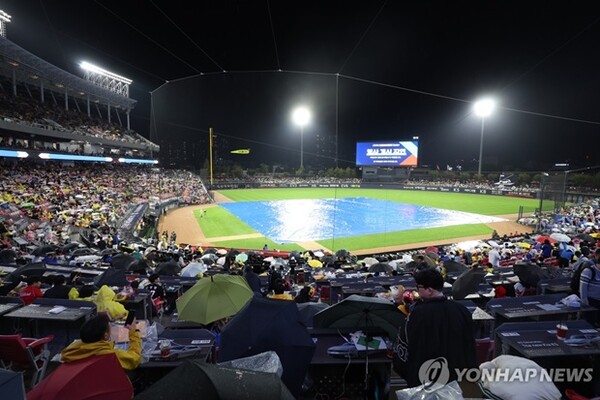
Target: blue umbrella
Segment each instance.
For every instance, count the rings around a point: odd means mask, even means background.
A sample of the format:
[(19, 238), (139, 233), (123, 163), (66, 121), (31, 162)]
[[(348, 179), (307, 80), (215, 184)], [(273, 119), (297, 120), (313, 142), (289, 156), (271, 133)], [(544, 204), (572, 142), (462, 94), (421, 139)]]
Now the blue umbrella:
[(301, 387), (313, 356), (315, 346), (306, 328), (302, 322), (296, 303), (291, 301), (266, 299), (259, 297), (253, 297), (249, 303), (225, 326), (221, 333), (221, 343), (219, 357), (219, 361), (226, 361), (254, 355), (268, 351), (275, 351), (280, 358), (284, 371), (281, 378), (285, 385), (295, 396), (299, 395)]

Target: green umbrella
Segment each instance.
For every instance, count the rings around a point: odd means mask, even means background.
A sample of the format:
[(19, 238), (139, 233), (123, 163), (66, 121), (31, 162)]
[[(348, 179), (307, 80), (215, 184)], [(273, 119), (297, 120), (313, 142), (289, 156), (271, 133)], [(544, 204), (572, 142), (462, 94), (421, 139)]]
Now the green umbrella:
[(35, 206), (35, 204), (31, 202), (24, 202), (20, 204), (20, 207), (23, 208), (31, 208)]
[(177, 301), (177, 305), (178, 315), (180, 319), (206, 324), (234, 315), (252, 298), (253, 294), (244, 276), (234, 275), (217, 274), (206, 278), (201, 279), (191, 288), (186, 291)]

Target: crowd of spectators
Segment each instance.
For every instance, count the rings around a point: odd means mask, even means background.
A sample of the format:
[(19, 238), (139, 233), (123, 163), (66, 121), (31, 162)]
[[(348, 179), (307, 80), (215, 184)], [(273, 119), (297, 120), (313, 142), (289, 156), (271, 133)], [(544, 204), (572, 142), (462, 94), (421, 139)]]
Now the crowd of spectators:
[(103, 228), (106, 232), (114, 229), (129, 207), (142, 202), (159, 202), (166, 199), (179, 198), (183, 204), (204, 204), (211, 201), (207, 191), (199, 177), (187, 171), (158, 169), (142, 166), (93, 164), (82, 164), (68, 165), (59, 163), (47, 162), (42, 166), (32, 163), (21, 162), (11, 165), (0, 165), (0, 218), (4, 241), (9, 236), (19, 236), (28, 241), (37, 240), (42, 242), (59, 243), (67, 239), (70, 226), (85, 228)]
[[(126, 143), (140, 143), (151, 144), (151, 142), (132, 130), (128, 130), (93, 115), (89, 117), (84, 113), (77, 110), (67, 110), (52, 101), (47, 101), (43, 103), (37, 98), (8, 95), (6, 91), (0, 89), (0, 119), (12, 123), (26, 125), (39, 128), (76, 134), (86, 138), (97, 138)], [(0, 137), (0, 146), (7, 147), (23, 147), (24, 142), (8, 137), (4, 138)], [(3, 87), (7, 83), (0, 83)]]

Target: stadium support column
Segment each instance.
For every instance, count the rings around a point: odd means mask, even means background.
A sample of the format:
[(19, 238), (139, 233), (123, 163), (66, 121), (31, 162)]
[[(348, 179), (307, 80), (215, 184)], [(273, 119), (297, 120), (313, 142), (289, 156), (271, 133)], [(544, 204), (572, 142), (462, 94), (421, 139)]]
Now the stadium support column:
[(111, 122), (111, 109), (110, 102), (107, 102), (107, 107), (108, 121), (109, 125)]
[(130, 130), (131, 130), (130, 125), (130, 111), (132, 110), (128, 109), (126, 113), (127, 121), (127, 129)]
[(87, 113), (88, 117), (91, 117), (90, 104), (90, 98), (88, 93), (86, 96), (87, 109)]
[(40, 79), (40, 100), (43, 105), (44, 102), (44, 86), (43, 79)]
[(64, 95), (65, 101), (65, 110), (67, 111), (69, 110), (68, 103), (68, 89), (65, 85), (64, 89), (65, 89)]

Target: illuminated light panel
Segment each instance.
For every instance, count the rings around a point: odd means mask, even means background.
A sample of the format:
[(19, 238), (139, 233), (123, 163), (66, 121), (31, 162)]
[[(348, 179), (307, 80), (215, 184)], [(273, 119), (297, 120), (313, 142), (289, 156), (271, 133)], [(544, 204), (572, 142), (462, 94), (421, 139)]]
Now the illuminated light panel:
[(124, 158), (120, 158), (119, 157), (118, 162), (123, 163), (132, 163), (151, 164), (158, 164), (158, 160), (138, 159)]
[(128, 85), (132, 83), (132, 80), (113, 73), (109, 71), (103, 69), (95, 65), (89, 63), (85, 61), (80, 63), (80, 67), (83, 69), (100, 74), (124, 83)]
[(114, 158), (108, 157), (91, 156), (73, 155), (62, 154), (50, 153), (40, 153), (39, 156), (40, 158), (50, 160), (75, 161), (87, 161), (108, 162), (112, 162)]
[(22, 158), (25, 158), (29, 156), (28, 152), (20, 151), (4, 150), (0, 150), (0, 157)]

